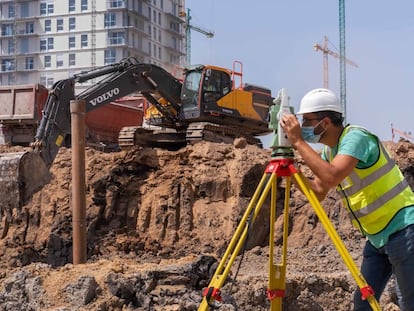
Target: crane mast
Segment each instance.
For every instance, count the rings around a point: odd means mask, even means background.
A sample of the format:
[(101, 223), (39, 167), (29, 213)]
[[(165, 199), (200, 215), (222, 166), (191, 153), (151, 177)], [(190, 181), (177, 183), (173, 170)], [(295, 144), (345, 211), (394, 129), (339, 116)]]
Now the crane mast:
[(345, 0), (339, 0), (339, 24), (340, 58), (340, 101), (343, 108), (344, 123), (346, 124), (346, 86), (346, 67), (345, 58), (346, 60), (345, 51)]

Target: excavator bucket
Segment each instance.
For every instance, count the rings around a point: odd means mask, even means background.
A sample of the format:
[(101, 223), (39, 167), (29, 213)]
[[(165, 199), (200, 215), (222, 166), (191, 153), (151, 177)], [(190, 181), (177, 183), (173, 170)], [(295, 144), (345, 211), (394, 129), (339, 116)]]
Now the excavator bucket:
[(14, 208), (19, 209), (23, 205), (31, 198), (33, 194), (50, 181), (50, 174), (48, 169), (42, 158), (37, 153), (31, 152), (17, 152), (13, 153), (8, 153), (0, 154), (0, 197), (2, 198), (0, 202), (0, 217), (5, 215), (10, 217)]

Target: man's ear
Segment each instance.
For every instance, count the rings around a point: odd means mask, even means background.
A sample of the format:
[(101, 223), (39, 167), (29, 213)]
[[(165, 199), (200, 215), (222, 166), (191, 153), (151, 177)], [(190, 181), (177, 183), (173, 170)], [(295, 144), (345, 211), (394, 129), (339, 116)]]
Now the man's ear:
[(322, 122), (326, 125), (324, 126), (328, 126), (332, 125), (332, 122), (330, 118), (328, 117), (324, 117), (322, 120)]

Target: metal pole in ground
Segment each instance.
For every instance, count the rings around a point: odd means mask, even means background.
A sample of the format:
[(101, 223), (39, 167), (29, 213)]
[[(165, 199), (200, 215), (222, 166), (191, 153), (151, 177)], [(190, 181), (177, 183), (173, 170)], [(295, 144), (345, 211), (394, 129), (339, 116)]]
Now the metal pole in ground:
[(73, 264), (79, 264), (86, 263), (87, 258), (86, 225), (86, 203), (85, 166), (85, 117), (86, 105), (85, 101), (79, 100), (73, 100), (70, 102), (71, 120), (71, 134), (72, 162), (72, 210), (73, 240)]

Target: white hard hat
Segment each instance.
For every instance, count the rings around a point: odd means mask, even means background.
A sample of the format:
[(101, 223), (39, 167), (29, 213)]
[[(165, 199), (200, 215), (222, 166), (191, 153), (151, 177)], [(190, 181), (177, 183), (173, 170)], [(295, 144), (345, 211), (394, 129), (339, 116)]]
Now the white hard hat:
[(337, 112), (342, 114), (343, 110), (338, 97), (331, 90), (323, 88), (319, 88), (310, 91), (303, 97), (300, 104), (300, 108), (297, 114), (312, 113), (322, 111), (332, 111)]

